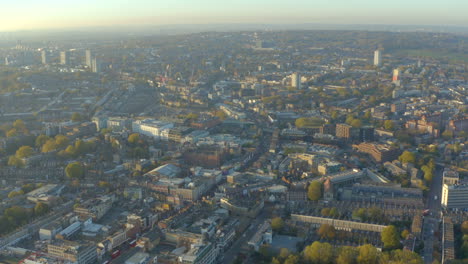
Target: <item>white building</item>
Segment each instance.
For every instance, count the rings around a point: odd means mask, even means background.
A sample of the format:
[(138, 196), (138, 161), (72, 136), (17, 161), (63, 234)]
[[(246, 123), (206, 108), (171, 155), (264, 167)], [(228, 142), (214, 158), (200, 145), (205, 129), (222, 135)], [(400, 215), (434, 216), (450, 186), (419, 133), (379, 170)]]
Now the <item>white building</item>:
[(301, 78), (300, 74), (296, 72), (291, 75), (291, 86), (295, 88), (300, 89), (301, 83)]
[(380, 50), (375, 50), (374, 55), (374, 66), (381, 66), (382, 62), (382, 60), (381, 55), (382, 55)]
[(442, 207), (449, 209), (463, 209), (468, 208), (468, 185), (450, 185), (444, 184), (442, 189), (442, 193), (441, 202)]
[(143, 120), (138, 120), (133, 122), (132, 124), (132, 128), (133, 132), (158, 139), (167, 141), (168, 139), (169, 134), (169, 130), (173, 128), (175, 124), (167, 122), (166, 122), (150, 119), (147, 119)]

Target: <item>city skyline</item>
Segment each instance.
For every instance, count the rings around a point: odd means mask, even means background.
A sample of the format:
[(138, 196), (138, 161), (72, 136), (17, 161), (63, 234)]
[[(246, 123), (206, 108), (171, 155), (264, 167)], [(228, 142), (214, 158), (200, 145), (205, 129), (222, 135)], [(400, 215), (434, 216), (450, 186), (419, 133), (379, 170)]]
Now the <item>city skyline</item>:
[(442, 3), (435, 1), (424, 1), (418, 0), (409, 2), (400, 0), (378, 3), (368, 0), (346, 1), (341, 0), (327, 1), (313, 1), (295, 0), (287, 2), (276, 0), (267, 0), (224, 2), (209, 0), (193, 1), (182, 0), (162, 1), (137, 0), (131, 2), (122, 0), (110, 1), (106, 0), (96, 1), (87, 0), (81, 1), (79, 5), (70, 5), (57, 0), (47, 0), (39, 2), (30, 0), (22, 0), (1, 4), (4, 14), (0, 19), (0, 32), (27, 30), (79, 28), (98, 27), (128, 26), (169, 25), (200, 24), (247, 24), (251, 23), (270, 24), (301, 24), (308, 23), (331, 24), (359, 24), (432, 25), (439, 25), (468, 26), (468, 20), (464, 12), (468, 7), (468, 3), (455, 0), (449, 0)]

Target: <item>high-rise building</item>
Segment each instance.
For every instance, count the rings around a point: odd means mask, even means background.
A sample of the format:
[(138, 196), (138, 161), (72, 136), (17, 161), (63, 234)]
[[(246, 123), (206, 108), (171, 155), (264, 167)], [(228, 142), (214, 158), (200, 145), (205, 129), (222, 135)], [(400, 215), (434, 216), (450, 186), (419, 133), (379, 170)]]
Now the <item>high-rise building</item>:
[(299, 73), (296, 72), (291, 75), (291, 86), (295, 88), (300, 89), (301, 83), (301, 77)]
[(375, 50), (374, 55), (374, 66), (381, 66), (382, 62), (382, 60), (381, 55), (382, 55), (380, 50), (376, 49), (378, 50)]
[(48, 55), (46, 50), (42, 50), (41, 53), (41, 59), (43, 65), (48, 64)]
[(399, 69), (394, 69), (393, 72), (393, 76), (392, 81), (395, 82), (400, 80), (400, 75), (399, 77), (400, 72)]
[(352, 126), (351, 126), (347, 124), (337, 124), (336, 127), (336, 137), (338, 138), (351, 139), (352, 135)]
[(101, 72), (100, 71), (100, 63), (98, 59), (97, 58), (93, 58), (91, 64), (91, 68), (92, 72), (97, 73)]
[(92, 66), (93, 61), (92, 60), (92, 54), (91, 50), (86, 50), (85, 53), (85, 61), (87, 66), (91, 68)]
[(60, 52), (60, 64), (64, 65), (68, 65), (69, 63), (69, 56), (68, 51), (64, 51)]
[(468, 185), (452, 185), (444, 184), (442, 190), (441, 204), (443, 208), (450, 209), (455, 209), (453, 208), (462, 209), (467, 209), (468, 207)]

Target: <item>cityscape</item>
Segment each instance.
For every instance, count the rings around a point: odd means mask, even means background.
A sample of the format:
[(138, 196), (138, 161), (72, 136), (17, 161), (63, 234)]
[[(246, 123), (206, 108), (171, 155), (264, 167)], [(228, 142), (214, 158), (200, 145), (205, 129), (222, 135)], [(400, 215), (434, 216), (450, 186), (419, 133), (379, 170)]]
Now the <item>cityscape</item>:
[(0, 31), (0, 263), (47, 264), (245, 264), (266, 263), (279, 264), (468, 263), (468, 28), (375, 26), (320, 28), (251, 24), (253, 25), (156, 27), (150, 30), (70, 30), (35, 33), (31, 31)]

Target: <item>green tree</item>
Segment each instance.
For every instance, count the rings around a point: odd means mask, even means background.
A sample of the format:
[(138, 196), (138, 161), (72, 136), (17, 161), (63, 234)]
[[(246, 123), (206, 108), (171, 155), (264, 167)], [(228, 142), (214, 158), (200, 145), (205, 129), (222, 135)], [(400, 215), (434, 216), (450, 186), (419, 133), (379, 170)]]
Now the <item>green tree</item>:
[(84, 175), (84, 169), (83, 165), (79, 162), (74, 162), (69, 164), (68, 164), (65, 169), (66, 176), (71, 179), (75, 179), (82, 178)]
[(387, 130), (393, 131), (394, 129), (394, 122), (391, 120), (385, 120), (384, 124), (384, 128)]
[(398, 249), (391, 252), (390, 253), (390, 257), (393, 262), (391, 263), (411, 264), (423, 264), (423, 260), (422, 260), (421, 256), (416, 253), (409, 250), (402, 250)]
[(359, 253), (357, 258), (357, 262), (360, 264), (373, 264), (378, 263), (379, 255), (377, 249), (373, 246), (369, 244), (365, 244), (365, 245), (359, 247)]
[(8, 194), (8, 198), (10, 198), (10, 199), (20, 195), (23, 195), (24, 193), (24, 191), (20, 190), (18, 191), (12, 191)]
[(336, 207), (332, 207), (330, 210), (329, 215), (330, 217), (335, 218), (339, 217), (340, 215), (340, 214), (337, 208)]
[(468, 220), (466, 221), (464, 221), (461, 226), (461, 231), (462, 229), (463, 234), (468, 235)]
[(416, 159), (416, 157), (414, 153), (409, 151), (404, 151), (399, 157), (399, 161), (401, 161), (403, 163), (415, 163)]
[(71, 117), (71, 121), (76, 122), (82, 121), (82, 117), (79, 113), (75, 112), (74, 112)]
[(33, 149), (29, 146), (21, 146), (16, 152), (16, 157), (21, 159), (24, 158), (30, 157), (33, 153)]
[(351, 121), (350, 125), (355, 128), (359, 128), (362, 127), (362, 121), (359, 119), (355, 119)]
[(407, 239), (410, 233), (407, 229), (403, 230), (401, 233), (401, 237), (405, 239)]
[(394, 225), (390, 225), (386, 227), (382, 230), (381, 236), (381, 240), (384, 244), (384, 248), (389, 249), (396, 249), (400, 247), (401, 246), (400, 241), (400, 235), (397, 229)]
[(452, 131), (451, 130), (447, 130), (442, 133), (442, 137), (446, 140), (448, 140), (452, 139), (454, 135)]
[(47, 214), (49, 210), (49, 206), (47, 204), (40, 202), (39, 202), (35, 205), (34, 210), (34, 215), (37, 216), (41, 216)]
[(316, 241), (310, 245), (305, 248), (303, 254), (306, 261), (318, 264), (327, 264), (333, 261), (333, 247), (328, 243), (323, 243)]
[(325, 217), (331, 216), (330, 215), (330, 208), (323, 208), (321, 211), (321, 215)]
[(42, 134), (38, 136), (37, 137), (35, 141), (35, 146), (38, 148), (40, 148), (51, 138), (43, 134)]
[(274, 231), (278, 232), (282, 230), (284, 226), (284, 222), (282, 218), (280, 217), (276, 217), (271, 220), (271, 226)]
[(302, 117), (295, 120), (295, 126), (299, 128), (308, 127), (314, 127), (323, 125), (325, 123), (322, 119), (314, 117)]
[(337, 255), (336, 262), (338, 264), (356, 264), (357, 262), (358, 250), (354, 247), (348, 246), (344, 246), (339, 249), (338, 257)]
[(317, 181), (314, 181), (309, 185), (308, 190), (308, 198), (313, 201), (318, 201), (322, 196), (322, 192), (321, 187), (322, 189), (321, 183)]

